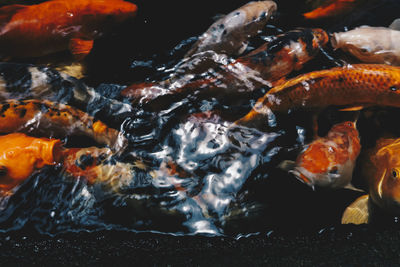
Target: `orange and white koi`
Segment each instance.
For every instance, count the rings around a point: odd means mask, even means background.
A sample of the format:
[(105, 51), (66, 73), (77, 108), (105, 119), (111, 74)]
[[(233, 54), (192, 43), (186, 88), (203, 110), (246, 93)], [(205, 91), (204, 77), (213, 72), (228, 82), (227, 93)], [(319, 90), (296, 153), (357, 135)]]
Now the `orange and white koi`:
[(91, 50), (93, 46), (93, 40), (110, 31), (111, 27), (135, 16), (137, 10), (137, 6), (131, 3), (120, 0), (72, 0), (68, 1), (60, 0), (51, 0), (35, 5), (28, 6), (20, 5), (13, 5), (5, 6), (0, 8), (0, 55), (10, 57), (36, 57), (62, 51), (69, 49), (76, 58), (81, 59), (85, 57)]
[(306, 145), (303, 151), (297, 157), (294, 168), (289, 171), (295, 175), (300, 180), (313, 188), (316, 186), (323, 187), (327, 187), (335, 189), (340, 188), (354, 188), (351, 184), (353, 169), (361, 148), (359, 135), (354, 122), (347, 121), (333, 126), (325, 137), (321, 137)]
[(345, 106), (350, 107), (373, 106), (383, 106), (400, 107), (400, 67), (381, 64), (355, 64), (330, 69), (311, 72), (296, 77), (274, 87), (258, 100), (251, 111), (246, 115), (237, 121), (236, 124), (257, 128), (265, 126), (268, 118), (275, 112), (286, 112), (291, 109), (301, 108), (310, 109), (318, 109), (325, 108), (329, 106)]
[(349, 53), (364, 62), (371, 63), (379, 63), (393, 65), (400, 65), (400, 31), (382, 27), (375, 27), (364, 26), (345, 32), (334, 33), (331, 39), (332, 46), (336, 49), (341, 49)]

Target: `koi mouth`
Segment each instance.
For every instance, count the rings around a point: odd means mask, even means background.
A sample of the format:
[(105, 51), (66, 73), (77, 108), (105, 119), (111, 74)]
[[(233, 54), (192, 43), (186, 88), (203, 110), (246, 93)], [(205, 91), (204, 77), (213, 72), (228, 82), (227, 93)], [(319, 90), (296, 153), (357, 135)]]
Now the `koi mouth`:
[(312, 187), (313, 191), (314, 189), (314, 184), (312, 180), (312, 179), (309, 178), (304, 175), (304, 174), (297, 170), (293, 170), (289, 172), (292, 173), (297, 179), (311, 187)]

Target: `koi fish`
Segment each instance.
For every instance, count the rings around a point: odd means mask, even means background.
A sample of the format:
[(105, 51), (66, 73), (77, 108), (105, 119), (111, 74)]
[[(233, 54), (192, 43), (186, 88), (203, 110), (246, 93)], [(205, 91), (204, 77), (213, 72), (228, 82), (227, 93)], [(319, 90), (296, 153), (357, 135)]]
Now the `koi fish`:
[(277, 9), (276, 3), (272, 1), (258, 1), (256, 2), (251, 2), (233, 11), (217, 21), (205, 32), (187, 53), (184, 57), (189, 57), (195, 54), (209, 50), (211, 50), (217, 53), (224, 53), (229, 55), (240, 54), (246, 48), (246, 40), (254, 36), (264, 27), (271, 16)]
[(309, 12), (303, 14), (303, 16), (307, 19), (323, 19), (340, 15), (346, 13), (350, 12), (352, 10), (358, 5), (360, 1), (358, 0), (329, 0), (331, 1), (326, 1), (324, 4), (317, 8)]
[(51, 68), (26, 64), (0, 62), (0, 101), (11, 99), (21, 100), (26, 99), (44, 99), (74, 106), (86, 111), (93, 115), (97, 113), (101, 110), (106, 110), (108, 114), (114, 115), (131, 111), (131, 105), (112, 99), (104, 97), (95, 90), (85, 84), (81, 81), (62, 72), (55, 71)]
[(89, 147), (87, 148), (69, 148), (64, 150), (62, 155), (63, 171), (66, 175), (75, 179), (84, 179), (91, 185), (98, 183), (106, 184), (115, 191), (134, 185), (135, 181), (138, 182), (137, 180), (139, 175), (143, 178), (152, 179), (151, 172), (147, 166), (141, 160), (136, 160), (131, 163), (126, 163), (118, 161), (114, 152), (108, 148)]
[[(160, 83), (144, 84), (134, 84), (124, 89), (121, 93), (122, 96), (130, 98), (134, 104), (139, 103), (147, 103), (161, 95), (175, 94), (184, 92), (188, 93), (200, 89), (203, 93), (212, 92), (214, 97), (217, 90), (222, 91), (230, 94), (238, 92), (249, 92), (261, 86), (269, 86), (273, 83), (278, 81), (293, 71), (301, 69), (306, 62), (312, 59), (317, 55), (321, 48), (327, 44), (329, 40), (328, 34), (323, 29), (297, 29), (277, 36), (274, 40), (265, 44), (248, 54), (239, 58), (234, 62), (222, 68), (222, 71), (212, 78), (196, 80), (185, 84), (185, 82), (165, 81)], [(174, 88), (175, 84), (183, 84), (184, 85)]]
[(67, 105), (59, 104), (45, 100), (27, 100), (23, 101), (9, 100), (0, 103), (0, 133), (4, 134), (14, 132), (39, 133), (51, 137), (64, 137), (68, 135), (84, 135), (92, 138), (100, 144), (104, 144), (117, 151), (125, 146), (127, 140), (120, 132), (114, 129), (110, 128), (102, 122), (77, 109)]
[(332, 46), (336, 49), (341, 49), (349, 53), (364, 62), (373, 63), (382, 63), (392, 65), (400, 65), (400, 31), (395, 30), (383, 27), (375, 27), (364, 26), (345, 32), (334, 33), (331, 39)]
[(290, 31), (276, 36), (276, 38), (270, 42), (266, 43), (260, 47), (246, 55), (237, 59), (236, 62), (227, 67), (241, 69), (243, 64), (246, 68), (244, 72), (248, 69), (256, 71), (258, 76), (264, 80), (272, 82), (278, 81), (292, 72), (300, 70), (304, 65), (307, 62), (314, 58), (329, 41), (329, 36), (323, 29), (315, 28), (313, 29), (303, 28)]
[(48, 165), (54, 165), (59, 161), (61, 149), (61, 141), (57, 139), (39, 138), (31, 137), (21, 133), (14, 133), (6, 135), (0, 136), (0, 189), (7, 192), (25, 180), (36, 170)]
[(73, 0), (69, 1), (59, 0), (51, 0), (35, 5), (28, 6), (20, 5), (11, 5), (0, 8), (0, 53), (4, 56), (15, 57), (19, 58), (26, 57), (37, 57), (69, 49), (74, 56), (78, 59), (83, 59), (91, 50), (93, 46), (93, 41), (109, 31), (111, 27), (135, 16), (137, 10), (137, 6), (131, 3), (120, 0)]
[(285, 112), (291, 109), (299, 108), (316, 109), (324, 108), (330, 106), (345, 106), (350, 107), (373, 106), (383, 106), (400, 107), (400, 67), (392, 66), (381, 64), (355, 64), (342, 67), (337, 67), (326, 70), (316, 71), (301, 75), (275, 86), (262, 97), (257, 102), (249, 113), (235, 122), (237, 124), (249, 127), (261, 127), (265, 125), (267, 120), (272, 117), (274, 112)]
[(369, 194), (360, 197), (346, 209), (342, 217), (342, 223), (345, 224), (351, 223), (356, 224), (369, 223), (377, 207), (378, 208), (390, 214), (396, 215), (400, 215), (400, 139), (382, 138), (377, 141), (376, 146), (366, 152), (364, 160), (362, 161), (362, 177), (366, 179), (368, 186)]
[(329, 187), (334, 189), (341, 188), (354, 188), (351, 184), (352, 175), (356, 160), (360, 152), (361, 146), (358, 132), (355, 123), (350, 121), (346, 121), (333, 126), (325, 137), (321, 137), (308, 144), (298, 156), (294, 164), (294, 168), (288, 172), (295, 174), (295, 177), (313, 188), (316, 186), (325, 187)]

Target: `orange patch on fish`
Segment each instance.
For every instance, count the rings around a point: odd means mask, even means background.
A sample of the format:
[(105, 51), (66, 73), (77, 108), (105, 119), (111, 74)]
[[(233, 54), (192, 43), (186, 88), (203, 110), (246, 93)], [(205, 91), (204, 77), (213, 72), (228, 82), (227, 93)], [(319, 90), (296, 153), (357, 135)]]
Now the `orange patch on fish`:
[(9, 190), (19, 184), (30, 176), (36, 169), (40, 169), (46, 165), (54, 165), (60, 160), (61, 152), (61, 141), (57, 139), (39, 138), (30, 137), (21, 133), (13, 133), (4, 136), (0, 136), (0, 189)]
[(331, 160), (332, 157), (330, 157), (328, 151), (325, 144), (317, 142), (310, 145), (307, 150), (303, 153), (301, 155), (298, 160), (301, 164), (302, 167), (313, 173), (321, 173), (326, 172), (327, 169), (330, 164)]

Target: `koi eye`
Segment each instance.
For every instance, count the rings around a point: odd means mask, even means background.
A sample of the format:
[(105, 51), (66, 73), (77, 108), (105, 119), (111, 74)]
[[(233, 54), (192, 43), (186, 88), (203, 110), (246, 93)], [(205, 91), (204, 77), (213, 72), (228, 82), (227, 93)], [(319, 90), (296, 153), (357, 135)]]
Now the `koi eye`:
[(399, 171), (397, 169), (393, 169), (392, 172), (392, 177), (395, 178), (399, 178)]
[(363, 47), (361, 48), (360, 49), (361, 54), (362, 53), (366, 53), (370, 52), (370, 49), (368, 48)]
[(7, 168), (4, 166), (0, 166), (0, 177), (5, 176), (7, 173)]
[(329, 174), (334, 174), (334, 175), (338, 174), (338, 168), (339, 167), (335, 166), (330, 169), (332, 170), (329, 170)]

